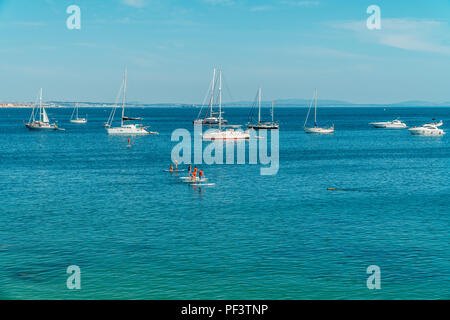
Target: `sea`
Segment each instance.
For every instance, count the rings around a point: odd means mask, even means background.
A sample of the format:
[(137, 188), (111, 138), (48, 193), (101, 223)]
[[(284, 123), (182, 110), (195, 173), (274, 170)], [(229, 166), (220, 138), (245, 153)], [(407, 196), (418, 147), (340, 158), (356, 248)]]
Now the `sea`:
[[(48, 108), (47, 112), (64, 130), (52, 132), (32, 132), (23, 126), (30, 116), (30, 109), (0, 109), (0, 299), (450, 299), (450, 107), (323, 107), (318, 110), (319, 123), (334, 123), (336, 132), (330, 135), (310, 135), (302, 131), (307, 107), (275, 108), (275, 118), (279, 123), (279, 168), (277, 174), (262, 175), (261, 170), (267, 163), (195, 164), (215, 186), (191, 186), (180, 179), (186, 172), (173, 173), (165, 172), (171, 164), (171, 152), (178, 142), (170, 140), (176, 128), (193, 132), (192, 122), (199, 110), (195, 108), (170, 107), (128, 108), (127, 116), (144, 117), (140, 122), (160, 134), (132, 137), (108, 136), (103, 125), (112, 109), (99, 108), (80, 108), (80, 116), (87, 115), (88, 124), (70, 124), (71, 108)], [(444, 121), (443, 129), (449, 134), (439, 137), (412, 136), (406, 129), (393, 130), (372, 128), (368, 122), (392, 120), (398, 117), (409, 126), (421, 125), (435, 119)], [(225, 116), (231, 124), (247, 124), (250, 108), (230, 108), (225, 109)], [(67, 272), (69, 266), (79, 266), (79, 289), (69, 289), (68, 280), (73, 274)], [(270, 109), (263, 108), (263, 118), (270, 118)], [(187, 164), (179, 163), (179, 168), (186, 168)]]

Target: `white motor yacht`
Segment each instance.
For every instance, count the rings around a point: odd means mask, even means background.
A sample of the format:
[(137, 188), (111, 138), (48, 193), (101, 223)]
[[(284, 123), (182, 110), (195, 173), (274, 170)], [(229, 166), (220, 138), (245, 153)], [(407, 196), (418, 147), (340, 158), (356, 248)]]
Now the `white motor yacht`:
[(370, 124), (376, 128), (385, 128), (398, 129), (407, 128), (407, 125), (401, 121), (397, 119), (396, 119), (392, 121), (380, 122), (371, 122)]
[(432, 136), (440, 136), (445, 134), (444, 130), (440, 129), (435, 125), (430, 124), (426, 124), (424, 125), (419, 127), (415, 127), (408, 129), (413, 135)]

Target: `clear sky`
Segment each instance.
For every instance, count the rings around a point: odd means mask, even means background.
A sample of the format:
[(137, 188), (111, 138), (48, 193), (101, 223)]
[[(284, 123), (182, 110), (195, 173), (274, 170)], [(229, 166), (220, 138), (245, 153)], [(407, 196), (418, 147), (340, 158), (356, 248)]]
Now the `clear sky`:
[[(44, 88), (45, 98), (49, 100), (113, 101), (119, 88), (124, 68), (128, 68), (128, 100), (150, 103), (170, 102), (201, 103), (215, 66), (221, 68), (231, 93), (226, 100), (252, 100), (259, 84), (263, 89), (263, 99), (311, 98), (315, 86), (319, 91), (319, 98), (344, 100), (356, 103), (388, 103), (406, 100), (450, 101), (450, 0), (413, 1), (391, 0), (352, 1), (330, 0), (304, 1), (292, 0), (120, 0), (0, 0), (0, 101), (33, 100), (40, 87)], [(73, 3), (81, 8), (81, 30), (69, 30), (66, 26), (66, 8)], [(381, 30), (368, 30), (366, 26), (367, 6), (377, 4), (381, 9)]]

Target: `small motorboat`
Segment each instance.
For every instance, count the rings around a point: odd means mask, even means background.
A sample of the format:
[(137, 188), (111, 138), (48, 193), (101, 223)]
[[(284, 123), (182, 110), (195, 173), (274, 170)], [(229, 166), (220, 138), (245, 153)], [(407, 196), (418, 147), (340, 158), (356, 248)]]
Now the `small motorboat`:
[(376, 128), (383, 128), (398, 129), (407, 128), (407, 125), (401, 121), (397, 119), (396, 119), (392, 121), (380, 122), (371, 122), (370, 124)]
[(441, 136), (445, 134), (444, 130), (440, 129), (435, 125), (429, 124), (425, 124), (425, 125), (418, 127), (414, 127), (407, 130), (409, 130), (411, 134), (415, 135), (430, 136)]

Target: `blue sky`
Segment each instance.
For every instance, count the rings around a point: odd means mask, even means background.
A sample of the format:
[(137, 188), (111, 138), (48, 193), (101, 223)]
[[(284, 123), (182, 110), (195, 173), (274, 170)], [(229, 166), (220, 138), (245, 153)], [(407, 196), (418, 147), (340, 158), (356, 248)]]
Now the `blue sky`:
[[(350, 1), (328, 0), (306, 1), (290, 0), (109, 0), (0, 0), (0, 72), (1, 76), (0, 101), (33, 100), (41, 86), (46, 98), (54, 100), (113, 101), (119, 88), (124, 68), (128, 67), (128, 100), (150, 103), (169, 102), (200, 103), (203, 99), (214, 67), (222, 68), (231, 94), (225, 94), (225, 100), (252, 100), (259, 84), (263, 89), (263, 99), (311, 98), (315, 86), (319, 91), (319, 98), (344, 100), (356, 103), (387, 103), (406, 100), (450, 101), (450, 0), (414, 1)], [(81, 30), (66, 29), (66, 8), (73, 3), (81, 8)], [(381, 30), (366, 29), (367, 7), (376, 3), (381, 9)]]

